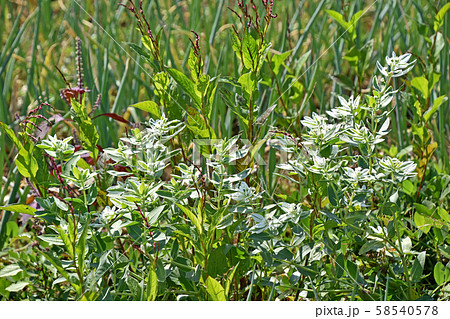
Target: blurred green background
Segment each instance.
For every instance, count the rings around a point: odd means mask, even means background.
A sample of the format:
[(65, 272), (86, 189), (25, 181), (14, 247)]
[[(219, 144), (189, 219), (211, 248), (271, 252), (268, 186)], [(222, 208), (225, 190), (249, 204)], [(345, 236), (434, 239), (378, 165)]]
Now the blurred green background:
[[(83, 42), (83, 53), (85, 82), (90, 91), (87, 96), (93, 105), (98, 94), (102, 94), (102, 104), (95, 114), (113, 112), (134, 121), (143, 121), (144, 115), (136, 111), (128, 112), (130, 105), (142, 100), (154, 99), (151, 76), (152, 70), (127, 43), (140, 44), (140, 35), (135, 26), (134, 17), (116, 1), (46, 0), (36, 1), (0, 0), (0, 120), (17, 130), (18, 121), (32, 108), (43, 102), (48, 102), (63, 113), (68, 112), (68, 105), (60, 98), (59, 90), (67, 87), (55, 66), (59, 67), (72, 86), (76, 86), (75, 38), (80, 37)], [(336, 94), (359, 94), (352, 89), (363, 91), (369, 86), (377, 60), (384, 64), (384, 57), (394, 51), (398, 54), (411, 52), (419, 61), (413, 71), (415, 75), (423, 73), (430, 45), (427, 40), (433, 33), (433, 22), (437, 11), (446, 1), (411, 0), (345, 1), (275, 0), (275, 11), (278, 15), (269, 29), (268, 38), (272, 43), (272, 52), (292, 51), (285, 68), (295, 69), (299, 60), (306, 52), (311, 51), (299, 73), (299, 90), (311, 92), (312, 96), (297, 115), (302, 116), (312, 111), (324, 112), (336, 103)], [(227, 7), (235, 8), (236, 4), (234, 0), (188, 1), (145, 0), (144, 10), (154, 33), (161, 31), (161, 45), (167, 65), (185, 70), (193, 30), (199, 34), (206, 72), (211, 75), (234, 76), (239, 75), (239, 63), (232, 49), (230, 33), (236, 18)], [(330, 9), (339, 12), (348, 20), (358, 10), (365, 10), (355, 28), (354, 46), (359, 49), (373, 39), (373, 52), (369, 60), (369, 66), (360, 77), (345, 56), (351, 51), (343, 28), (324, 11)], [(408, 121), (411, 117), (411, 105), (400, 103), (394, 117), (392, 142), (399, 150), (411, 143), (411, 134)], [(448, 162), (449, 101), (440, 110), (433, 124), (433, 139), (438, 142), (437, 158), (442, 162)], [(436, 67), (442, 77), (433, 93), (435, 97), (449, 91), (449, 23), (446, 17), (442, 30), (443, 40)], [(104, 148), (118, 142), (118, 124), (110, 118), (102, 117), (95, 120), (100, 129), (100, 143)], [(4, 169), (4, 182), (14, 178), (7, 173), (13, 164), (13, 153), (7, 145), (6, 136), (0, 132), (0, 164)], [(232, 121), (234, 116), (220, 98), (217, 107)], [(223, 123), (214, 123), (217, 132), (227, 132)], [(296, 94), (293, 87), (287, 94)], [(289, 106), (296, 108), (294, 100)], [(4, 198), (0, 196), (0, 205)]]

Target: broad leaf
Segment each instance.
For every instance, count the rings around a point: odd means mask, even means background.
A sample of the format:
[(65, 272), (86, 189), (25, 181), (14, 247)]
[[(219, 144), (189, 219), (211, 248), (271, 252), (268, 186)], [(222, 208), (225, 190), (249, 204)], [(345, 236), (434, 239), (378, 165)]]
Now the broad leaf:
[(0, 210), (10, 211), (12, 212), (24, 214), (33, 215), (36, 211), (36, 209), (31, 207), (27, 205), (21, 204), (12, 204), (14, 205), (0, 206)]
[(72, 282), (71, 282), (69, 273), (66, 272), (62, 265), (61, 261), (50, 253), (51, 252), (47, 253), (42, 251), (37, 251), (41, 254), (56, 268), (59, 273), (60, 274), (67, 280), (78, 293), (82, 293), (81, 292), (80, 286)]
[(249, 98), (249, 96), (254, 96), (254, 92), (256, 91), (257, 87), (257, 81), (256, 76), (253, 72), (249, 72), (247, 73), (246, 73), (241, 76), (240, 77), (238, 81), (241, 85), (242, 87), (246, 97)]
[(278, 75), (281, 65), (285, 65), (285, 60), (289, 57), (292, 52), (292, 50), (282, 53), (278, 54), (273, 54), (271, 58), (271, 61), (272, 69), (275, 75)]
[(17, 264), (11, 264), (6, 266), (0, 270), (0, 278), (3, 277), (8, 277), (13, 276), (23, 271), (19, 265)]
[(430, 220), (428, 217), (421, 214), (417, 212), (415, 212), (414, 217), (414, 221), (416, 225), (419, 229), (425, 233), (428, 233), (431, 228)]
[(162, 205), (158, 207), (149, 212), (146, 212), (145, 215), (147, 217), (148, 221), (149, 224), (152, 225), (157, 221), (161, 213), (164, 210), (165, 206), (166, 205)]
[(144, 101), (132, 105), (130, 105), (134, 107), (142, 110), (149, 113), (155, 119), (160, 119), (162, 115), (161, 116), (161, 111), (159, 106), (153, 101)]
[(206, 287), (209, 297), (214, 301), (226, 301), (226, 299), (224, 289), (218, 281), (211, 277), (208, 277), (206, 281)]
[(37, 162), (32, 153), (34, 146), (35, 145), (30, 143), (30, 144), (25, 145), (21, 148), (20, 148), (19, 152), (15, 161), (17, 167), (19, 171), (22, 175), (23, 176), (28, 178), (35, 177), (39, 167)]
[(197, 229), (200, 235), (201, 233), (202, 235), (203, 230), (202, 226), (199, 221), (198, 217), (188, 208), (180, 204), (176, 203), (177, 207), (179, 207), (184, 214), (188, 217)]
[(21, 290), (30, 284), (28, 282), (20, 281), (21, 282), (14, 283), (7, 287), (6, 290), (10, 292), (17, 292)]
[(446, 4), (438, 11), (438, 12), (435, 17), (434, 22), (434, 31), (437, 32), (443, 24), (444, 22), (444, 16), (446, 12), (450, 9), (450, 2)]
[(5, 132), (11, 140), (16, 146), (19, 150), (22, 148), (22, 145), (18, 139), (15, 133), (9, 126), (2, 122), (0, 122), (0, 126)]
[(213, 250), (210, 255), (208, 259), (207, 270), (208, 275), (214, 277), (219, 276), (217, 275), (221, 276), (228, 270), (227, 263), (226, 255), (230, 248), (229, 245), (221, 245)]
[(429, 121), (434, 113), (438, 110), (440, 106), (448, 100), (448, 97), (443, 95), (434, 100), (433, 105), (424, 113), (423, 117), (425, 122)]
[(147, 301), (152, 301), (156, 300), (158, 289), (158, 280), (157, 275), (154, 269), (150, 268), (147, 279), (147, 283), (146, 296)]
[(337, 22), (345, 29), (347, 30), (350, 26), (350, 23), (344, 20), (343, 16), (340, 13), (333, 10), (325, 10), (327, 14), (331, 17)]
[(417, 77), (413, 79), (412, 78), (411, 85), (420, 92), (424, 100), (425, 99), (426, 100), (427, 99), (429, 94), (428, 85), (428, 80), (423, 76), (419, 77)]
[(385, 246), (384, 243), (376, 240), (372, 240), (367, 242), (360, 248), (359, 253), (361, 256), (369, 251), (376, 251), (384, 247)]
[(175, 69), (171, 68), (167, 68), (167, 71), (170, 75), (175, 81), (182, 89), (184, 91), (189, 95), (199, 108), (202, 105), (200, 97), (197, 95), (194, 84), (186, 75), (179, 71)]
[(253, 70), (257, 69), (258, 63), (257, 59), (258, 57), (258, 46), (255, 39), (248, 33), (245, 33), (244, 38), (242, 42), (242, 49), (243, 63), (246, 69)]
[(426, 252), (424, 251), (419, 253), (413, 263), (412, 269), (411, 272), (411, 281), (414, 282), (419, 282), (423, 273), (426, 254)]
[[(72, 244), (72, 241), (70, 237), (73, 237), (73, 233), (71, 231), (69, 226), (69, 229), (67, 231), (63, 229), (59, 226), (57, 226), (56, 229), (62, 240), (66, 248), (66, 250), (69, 255), (72, 259), (75, 259), (75, 255), (74, 248)], [(66, 233), (69, 232), (69, 234)]]
[(440, 285), (441, 285), (449, 281), (450, 279), (450, 269), (442, 264), (443, 263), (439, 262), (435, 265), (433, 275), (434, 273), (434, 278), (437, 284)]
[(78, 267), (80, 271), (81, 274), (84, 274), (84, 266), (86, 251), (86, 245), (87, 235), (89, 227), (89, 219), (84, 226), (83, 230), (77, 244), (76, 245), (76, 251), (78, 262)]
[(225, 286), (225, 296), (228, 296), (229, 294), (230, 288), (236, 271), (240, 263), (239, 261), (234, 267), (231, 272), (231, 273), (229, 272)]

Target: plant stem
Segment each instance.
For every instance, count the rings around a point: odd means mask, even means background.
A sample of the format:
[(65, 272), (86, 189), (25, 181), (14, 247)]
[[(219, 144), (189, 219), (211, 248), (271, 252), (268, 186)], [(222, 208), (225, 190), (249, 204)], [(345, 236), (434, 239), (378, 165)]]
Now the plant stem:
[(398, 242), (399, 249), (398, 249), (402, 262), (406, 279), (406, 280), (408, 287), (408, 296), (409, 300), (412, 300), (412, 288), (411, 281), (409, 273), (406, 259), (403, 251), (402, 246), (399, 229), (398, 220), (398, 216), (399, 212), (397, 211), (394, 216), (395, 220), (394, 219), (395, 226)]

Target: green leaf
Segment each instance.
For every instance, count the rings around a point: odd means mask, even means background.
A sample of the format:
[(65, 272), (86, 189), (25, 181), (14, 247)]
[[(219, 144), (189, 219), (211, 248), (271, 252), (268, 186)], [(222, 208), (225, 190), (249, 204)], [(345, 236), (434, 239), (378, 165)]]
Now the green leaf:
[(72, 99), (71, 103), (73, 112), (72, 111), (72, 116), (74, 120), (79, 126), (79, 132), (81, 141), (84, 148), (92, 152), (94, 158), (97, 158), (98, 152), (97, 145), (99, 138), (97, 130), (95, 126), (92, 122), (87, 113), (86, 107)]
[(162, 259), (158, 259), (156, 265), (156, 273), (158, 282), (162, 282), (161, 283), (165, 282), (166, 278), (166, 272), (163, 264), (161, 260)]
[(364, 12), (364, 10), (361, 10), (355, 13), (352, 17), (348, 22), (344, 20), (343, 15), (333, 10), (326, 10), (327, 14), (331, 17), (343, 27), (348, 35), (350, 36), (351, 40), (355, 40), (356, 36), (355, 28), (356, 24), (357, 23)]
[(129, 46), (137, 53), (141, 56), (143, 57), (150, 62), (151, 62), (152, 58), (143, 48), (133, 43), (128, 42), (124, 44), (127, 44)]
[(10, 220), (12, 221), (7, 222), (6, 227), (6, 233), (8, 237), (13, 238), (17, 236), (19, 232), (19, 227), (16, 221), (14, 220)]
[(75, 112), (75, 118), (78, 123), (81, 119), (81, 121), (88, 120), (90, 119), (87, 113), (87, 111), (84, 105), (79, 103), (73, 99), (71, 101), (72, 110)]
[(215, 134), (213, 130), (210, 126), (205, 120), (204, 116), (196, 109), (188, 106), (188, 112), (189, 116), (187, 118), (187, 128), (196, 136), (202, 139), (216, 139)]
[(26, 286), (30, 284), (28, 282), (20, 281), (21, 282), (14, 283), (7, 287), (6, 290), (10, 292), (17, 292), (21, 290), (26, 287)]
[(336, 189), (337, 185), (336, 185), (333, 183), (329, 183), (328, 188), (328, 198), (330, 202), (330, 203), (333, 207), (337, 207), (339, 204), (339, 202), (338, 193)]
[(419, 282), (423, 273), (426, 254), (426, 252), (424, 251), (419, 253), (413, 263), (413, 264), (411, 272), (411, 280), (414, 284), (414, 282)]
[(416, 203), (414, 203), (415, 208), (419, 213), (425, 215), (429, 215), (427, 216), (431, 215), (431, 213), (430, 209), (426, 206), (422, 204)]
[(229, 294), (230, 288), (236, 271), (240, 263), (239, 261), (234, 267), (229, 275), (228, 274), (227, 280), (225, 286), (225, 296), (228, 296)]
[(257, 82), (256, 75), (252, 72), (248, 72), (239, 77), (238, 81), (241, 85), (243, 89), (246, 94), (245, 95), (248, 99), (249, 97), (250, 96), (254, 96), (254, 92), (256, 91), (257, 87)]
[(200, 56), (195, 53), (194, 49), (191, 48), (188, 60), (188, 65), (190, 72), (192, 80), (197, 84), (199, 83), (199, 78), (201, 77), (202, 73), (203, 62)]
[(69, 211), (69, 206), (64, 202), (56, 197), (53, 197), (55, 204), (58, 208), (65, 212)]
[(261, 68), (264, 63), (269, 52), (271, 47), (272, 47), (272, 43), (268, 42), (270, 43), (263, 42), (260, 49), (259, 50), (258, 54), (259, 58), (259, 62), (257, 66), (257, 71), (258, 75)]
[(345, 269), (345, 259), (342, 253), (338, 255), (336, 259), (336, 276), (339, 278), (343, 276)]
[(433, 114), (438, 110), (440, 106), (448, 100), (448, 97), (443, 95), (435, 99), (432, 106), (424, 113), (423, 117), (425, 122), (429, 121)]
[(186, 75), (179, 71), (175, 69), (171, 68), (167, 68), (167, 71), (170, 75), (175, 81), (182, 89), (184, 91), (189, 95), (199, 108), (202, 105), (200, 97), (197, 95), (194, 84)]
[(416, 185), (414, 184), (409, 180), (404, 180), (402, 183), (402, 188), (405, 193), (411, 196), (412, 195), (416, 193), (417, 189)]
[(359, 10), (361, 11), (356, 12), (352, 17), (349, 22), (349, 24), (351, 27), (352, 29), (352, 33), (355, 28), (356, 24), (357, 23), (364, 12), (364, 10)]
[(440, 246), (439, 247), (439, 253), (443, 255), (445, 258), (450, 259), (450, 246), (445, 244)]
[(346, 264), (348, 272), (349, 275), (355, 280), (357, 280), (359, 275), (358, 266), (356, 264), (349, 260), (346, 260)]
[(91, 152), (95, 155), (92, 157), (96, 158), (98, 154), (97, 144), (99, 140), (99, 136), (97, 130), (95, 126), (90, 119), (86, 120), (83, 120), (80, 124), (79, 122), (80, 133), (80, 137), (83, 147)]
[(226, 255), (230, 248), (228, 245), (221, 245), (213, 250), (210, 255), (208, 259), (207, 270), (208, 275), (213, 277), (222, 276), (228, 269)]
[(441, 220), (443, 220), (448, 223), (450, 223), (450, 216), (447, 211), (443, 208), (439, 207), (440, 208), (437, 208), (439, 216), (443, 219)]
[(202, 235), (203, 230), (202, 226), (199, 221), (198, 217), (188, 208), (180, 204), (176, 203), (177, 207), (179, 207), (184, 214), (188, 217), (197, 229), (200, 235), (201, 233)]
[(70, 278), (70, 276), (64, 269), (60, 260), (60, 259), (57, 258), (50, 253), (48, 253), (41, 251), (38, 250), (38, 252), (44, 256), (57, 270), (69, 283), (71, 283), (72, 287), (73, 287), (78, 291), (80, 291), (80, 287), (77, 285), (71, 282)]
[[(414, 207), (416, 208), (416, 212), (414, 218), (414, 220), (417, 226), (426, 233), (428, 232), (431, 227), (435, 227), (440, 229), (447, 225), (448, 216), (446, 216), (447, 212), (443, 209), (433, 207), (429, 208), (423, 204), (414, 203)], [(421, 216), (416, 216), (416, 214), (419, 215)], [(425, 229), (424, 231), (422, 227)]]
[(207, 100), (205, 111), (205, 115), (209, 120), (211, 117), (211, 113), (213, 109), (216, 92), (218, 86), (219, 78), (220, 77), (215, 77), (210, 80), (206, 94)]
[(67, 252), (72, 259), (75, 259), (75, 251), (74, 253), (72, 242), (69, 236), (67, 233), (68, 231), (70, 234), (70, 226), (69, 229), (67, 231), (63, 229), (59, 226), (57, 226), (56, 229), (61, 238), (64, 243)]
[(438, 11), (438, 12), (435, 17), (434, 22), (434, 31), (437, 32), (443, 24), (444, 22), (444, 16), (446, 12), (450, 9), (450, 2), (446, 4)]
[(354, 67), (357, 67), (358, 65), (358, 61), (360, 60), (361, 56), (361, 52), (354, 46), (345, 54), (344, 59), (348, 61), (349, 61), (350, 65)]
[(48, 185), (50, 182), (49, 177), (49, 173), (47, 164), (45, 156), (45, 150), (38, 147), (34, 147), (36, 148), (33, 148), (33, 156), (36, 160), (36, 161), (38, 168), (35, 178), (36, 176), (37, 185), (44, 186)]
[(413, 133), (415, 136), (419, 137), (420, 141), (423, 141), (425, 132), (425, 130), (423, 126), (415, 125), (413, 124), (411, 128)]
[(425, 233), (428, 233), (431, 228), (431, 224), (429, 222), (429, 218), (417, 212), (415, 212), (414, 217), (414, 222), (419, 229)]
[(134, 107), (142, 110), (149, 113), (154, 119), (160, 119), (162, 115), (161, 116), (161, 111), (159, 106), (153, 101), (144, 101), (132, 105), (130, 105)]
[(150, 268), (147, 279), (147, 284), (146, 297), (147, 301), (152, 301), (156, 300), (158, 289), (158, 280), (157, 275), (154, 269)]
[(433, 275), (434, 273), (434, 278), (437, 284), (440, 285), (441, 285), (449, 281), (450, 279), (450, 269), (442, 264), (443, 263), (439, 262), (435, 265)]
[(89, 219), (84, 226), (81, 234), (77, 244), (76, 245), (76, 252), (78, 260), (78, 267), (80, 271), (81, 274), (84, 274), (84, 268), (86, 249), (86, 244), (87, 236), (89, 225)]
[(269, 138), (271, 136), (267, 135), (265, 137), (261, 139), (254, 145), (250, 148), (250, 155), (251, 159), (255, 159), (256, 163), (264, 163), (264, 161), (258, 153), (261, 148), (266, 142)]
[(97, 186), (95, 181), (90, 187), (89, 187), (87, 196), (86, 201), (87, 201), (87, 205), (92, 205), (97, 199), (98, 192), (99, 188)]
[(249, 34), (251, 33), (245, 33), (244, 38), (242, 42), (242, 49), (243, 63), (245, 67), (246, 68), (252, 70), (256, 70), (258, 66), (258, 46), (256, 40)]
[(361, 248), (360, 247), (359, 254), (362, 255), (368, 252), (369, 251), (376, 251), (384, 247), (384, 243), (376, 240), (366, 242)]
[(95, 273), (95, 277), (97, 280), (101, 278), (106, 272), (112, 268), (112, 267), (111, 263), (109, 259), (109, 255), (111, 254), (111, 250), (106, 250), (108, 251), (103, 252), (99, 259), (98, 265), (96, 268)]
[(241, 47), (241, 43), (240, 39), (235, 32), (231, 32), (232, 48), (237, 54), (238, 58), (241, 59), (240, 53)]
[(420, 92), (424, 100), (425, 99), (426, 100), (427, 99), (429, 95), (428, 84), (428, 80), (423, 76), (419, 77), (415, 77), (411, 82), (411, 85)]
[(431, 36), (430, 35), (430, 39), (431, 43), (433, 43), (434, 50), (433, 51), (433, 58), (436, 60), (438, 60), (440, 56), (441, 51), (444, 49), (446, 43), (446, 39), (441, 32), (437, 32)]
[(39, 168), (36, 160), (32, 154), (33, 149), (35, 145), (30, 143), (20, 148), (19, 152), (15, 161), (17, 167), (22, 176), (30, 178), (36, 176), (36, 173), (38, 169)]
[(18, 139), (15, 133), (9, 126), (4, 123), (0, 121), (0, 126), (5, 132), (11, 140), (16, 146), (19, 151), (22, 147), (22, 145)]
[(153, 78), (154, 82), (155, 89), (154, 92), (156, 96), (160, 98), (161, 104), (168, 107), (171, 101), (171, 96), (169, 92), (170, 90), (169, 86), (170, 84), (170, 80), (169, 75), (165, 72), (160, 72), (155, 74)]
[(429, 90), (431, 91), (434, 86), (439, 82), (441, 75), (441, 73), (433, 72), (432, 77), (432, 79), (430, 83), (429, 81)]
[(56, 245), (63, 246), (64, 244), (64, 242), (58, 237), (60, 236), (54, 235), (41, 235), (37, 237), (45, 242), (50, 244), (52, 245)]
[(11, 264), (6, 266), (0, 270), (0, 278), (3, 277), (8, 277), (13, 276), (23, 271), (19, 265), (17, 264)]
[(147, 217), (148, 221), (149, 224), (152, 225), (157, 221), (161, 213), (164, 210), (165, 206), (166, 205), (162, 205), (158, 207), (149, 212), (146, 212), (145, 215)]
[(151, 52), (153, 52), (155, 48), (154, 47), (153, 43), (151, 39), (148, 35), (145, 35), (141, 37), (141, 40), (144, 46)]
[(226, 299), (224, 289), (218, 281), (211, 277), (208, 277), (206, 281), (206, 287), (208, 294), (213, 301), (226, 301)]
[(141, 287), (138, 280), (133, 277), (129, 275), (128, 275), (125, 280), (132, 294), (133, 298), (133, 300), (138, 301), (142, 299), (142, 292)]
[(13, 205), (1, 206), (0, 205), (0, 210), (10, 211), (12, 212), (25, 214), (34, 215), (34, 214), (36, 211), (36, 209), (24, 204), (11, 204)]
[(345, 29), (347, 30), (350, 26), (350, 23), (344, 20), (343, 15), (333, 10), (325, 10), (327, 14), (337, 22)]

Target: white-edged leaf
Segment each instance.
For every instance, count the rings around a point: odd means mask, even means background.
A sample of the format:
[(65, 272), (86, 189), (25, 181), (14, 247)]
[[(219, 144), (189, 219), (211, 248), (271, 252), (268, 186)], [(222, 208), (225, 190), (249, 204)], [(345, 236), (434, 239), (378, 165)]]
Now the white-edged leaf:
[(6, 277), (13, 276), (23, 271), (18, 264), (11, 264), (6, 266), (0, 270), (0, 278), (2, 277)]
[(21, 282), (14, 283), (7, 287), (6, 290), (10, 292), (16, 292), (21, 290), (26, 287), (30, 283), (21, 281)]

